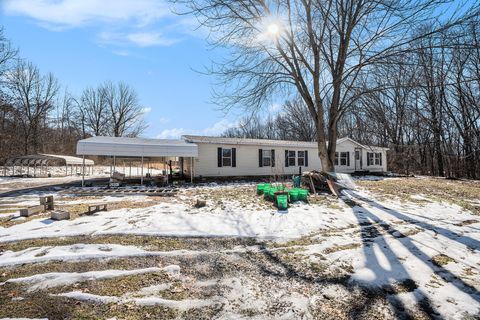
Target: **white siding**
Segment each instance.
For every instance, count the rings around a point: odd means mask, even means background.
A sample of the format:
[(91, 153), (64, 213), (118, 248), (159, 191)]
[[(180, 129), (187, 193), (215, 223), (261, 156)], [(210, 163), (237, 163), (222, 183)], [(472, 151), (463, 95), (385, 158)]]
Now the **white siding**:
[[(299, 174), (299, 168), (298, 163), (294, 166), (285, 167), (285, 150), (297, 151), (308, 151), (308, 167), (302, 166), (302, 171), (307, 170), (321, 170), (321, 165), (318, 153), (317, 148), (270, 147), (251, 145), (237, 145), (206, 143), (195, 142), (198, 146), (198, 156), (194, 161), (194, 176), (212, 177), (231, 176), (261, 176), (284, 175)], [(349, 152), (350, 156), (350, 166), (336, 166), (336, 171), (348, 173), (355, 171), (354, 149), (359, 146), (349, 141), (345, 141), (337, 146), (337, 152)], [(219, 148), (236, 148), (236, 167), (218, 167), (217, 150)], [(275, 150), (275, 167), (259, 167), (259, 149), (268, 150)], [(366, 153), (366, 149), (362, 149), (363, 165), (363, 169), (373, 171), (386, 171), (385, 151), (382, 151), (383, 155), (382, 167), (372, 167), (366, 168), (367, 162)], [(186, 173), (190, 174), (190, 161), (186, 159), (185, 166)]]

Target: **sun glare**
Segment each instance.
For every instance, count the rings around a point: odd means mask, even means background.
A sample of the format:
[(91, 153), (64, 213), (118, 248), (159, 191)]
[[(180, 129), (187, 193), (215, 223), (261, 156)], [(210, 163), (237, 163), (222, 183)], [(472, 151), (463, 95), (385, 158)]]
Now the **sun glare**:
[(268, 33), (273, 36), (277, 36), (279, 34), (280, 30), (280, 28), (278, 24), (276, 23), (272, 23), (268, 25)]

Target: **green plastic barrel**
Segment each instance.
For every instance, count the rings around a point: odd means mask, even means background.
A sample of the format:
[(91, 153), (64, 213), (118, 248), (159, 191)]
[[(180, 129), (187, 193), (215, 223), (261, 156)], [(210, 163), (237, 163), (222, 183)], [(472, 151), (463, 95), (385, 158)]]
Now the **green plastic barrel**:
[(298, 200), (305, 201), (307, 201), (308, 196), (308, 192), (310, 191), (303, 189), (299, 189), (298, 194)]
[(257, 184), (257, 195), (262, 195), (264, 191), (264, 188), (265, 184)]
[(278, 191), (277, 188), (273, 187), (271, 189), (270, 187), (268, 199), (272, 201), (273, 201), (275, 197), (275, 193)]
[(290, 201), (298, 201), (299, 199), (299, 190), (296, 188), (293, 189), (289, 191)]
[(288, 207), (288, 196), (286, 195), (277, 195), (277, 206), (279, 210), (286, 210)]
[(265, 184), (264, 187), (263, 191), (264, 195), (264, 198), (267, 199), (268, 199), (269, 195), (269, 191), (271, 187), (269, 184)]

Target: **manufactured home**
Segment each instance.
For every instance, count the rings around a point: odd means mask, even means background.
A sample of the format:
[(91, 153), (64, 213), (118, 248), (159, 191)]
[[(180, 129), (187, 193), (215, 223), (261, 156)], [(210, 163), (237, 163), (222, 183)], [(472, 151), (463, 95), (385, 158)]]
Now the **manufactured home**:
[[(289, 175), (308, 170), (322, 170), (316, 142), (287, 141), (277, 140), (233, 138), (202, 136), (186, 135), (180, 140), (130, 138), (124, 137), (93, 137), (78, 141), (76, 154), (84, 156), (95, 155), (112, 157), (114, 168), (116, 160), (129, 160), (136, 159), (141, 163), (143, 176), (143, 166), (151, 162), (160, 162), (165, 163), (170, 160), (178, 160), (182, 172), (190, 178), (199, 177), (227, 177)], [(344, 173), (363, 172), (387, 172), (386, 148), (363, 145), (349, 138), (342, 138), (337, 141), (335, 163), (336, 171)]]
[[(197, 145), (198, 155), (193, 162), (195, 177), (253, 176), (262, 176), (292, 174), (297, 174), (301, 171), (312, 170), (321, 170), (322, 166), (318, 154), (317, 142), (285, 141), (279, 140), (232, 138), (185, 135), (183, 137), (184, 141)], [(349, 138), (342, 138), (337, 141), (335, 164), (336, 171), (344, 173), (363, 172), (387, 172), (386, 148), (365, 146)], [(185, 162), (185, 172), (190, 172), (190, 162)]]

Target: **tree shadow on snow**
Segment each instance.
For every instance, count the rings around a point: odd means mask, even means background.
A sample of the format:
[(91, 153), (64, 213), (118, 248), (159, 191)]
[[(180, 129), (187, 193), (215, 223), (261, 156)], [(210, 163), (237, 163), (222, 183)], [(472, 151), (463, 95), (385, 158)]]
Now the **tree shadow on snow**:
[[(397, 319), (411, 319), (416, 317), (408, 309), (398, 295), (400, 293), (411, 293), (418, 308), (425, 315), (431, 319), (441, 319), (442, 317), (433, 305), (423, 288), (419, 288), (411, 278), (411, 270), (407, 270), (396, 252), (402, 251), (417, 258), (422, 265), (478, 302), (480, 302), (480, 294), (476, 289), (445, 268), (432, 262), (430, 257), (418, 247), (412, 239), (366, 208), (360, 205), (355, 200), (367, 202), (371, 206), (400, 220), (427, 230), (431, 230), (451, 240), (466, 246), (472, 250), (478, 250), (480, 242), (467, 236), (460, 235), (450, 230), (417, 220), (409, 216), (365, 198), (352, 191), (344, 191), (342, 198), (346, 204), (350, 206), (357, 220), (361, 230), (362, 251), (365, 257), (365, 271), (370, 274), (367, 280), (358, 280), (347, 275), (341, 275), (337, 277), (325, 276), (302, 270), (296, 265), (283, 258), (273, 250), (259, 243), (260, 251), (266, 259), (257, 259), (253, 257), (249, 260), (258, 267), (264, 274), (284, 280), (293, 279), (297, 281), (323, 285), (342, 285), (346, 290), (361, 289), (366, 300), (361, 304), (352, 306), (348, 313), (351, 317), (356, 318), (368, 312), (378, 299), (386, 298), (392, 309)], [(389, 243), (395, 243), (396, 250), (393, 249)]]

